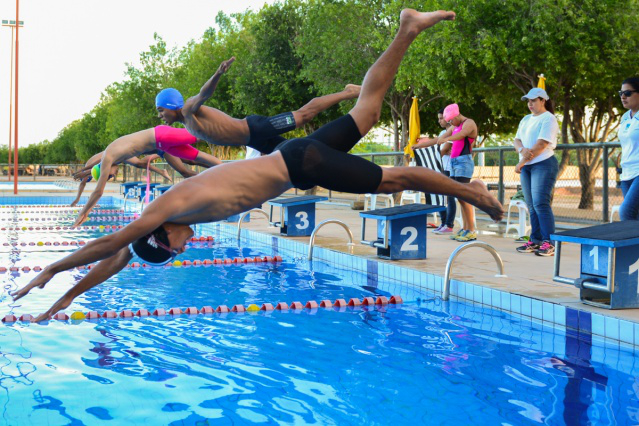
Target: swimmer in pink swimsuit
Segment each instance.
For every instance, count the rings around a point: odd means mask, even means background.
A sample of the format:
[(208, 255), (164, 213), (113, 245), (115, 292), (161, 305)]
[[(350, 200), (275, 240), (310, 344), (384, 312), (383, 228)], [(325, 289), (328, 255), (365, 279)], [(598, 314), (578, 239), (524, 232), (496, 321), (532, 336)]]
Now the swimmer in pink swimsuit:
[[(110, 143), (100, 157), (86, 163), (85, 169), (89, 170), (95, 165), (99, 163), (102, 170), (109, 170), (111, 166), (140, 155), (157, 153), (163, 155), (168, 164), (184, 176), (188, 178), (197, 174), (185, 166), (179, 158), (194, 162), (207, 168), (221, 164), (220, 160), (214, 156), (198, 150), (190, 146), (198, 140), (189, 134), (187, 130), (165, 126), (158, 127), (144, 130), (121, 137)], [(83, 209), (79, 214), (73, 226), (77, 226), (86, 221), (89, 213), (102, 195), (109, 176), (105, 173), (99, 178), (95, 189)]]
[(179, 158), (195, 162), (200, 152), (191, 145), (197, 142), (197, 138), (193, 136), (185, 129), (172, 127), (164, 125), (155, 126), (155, 141), (157, 149), (164, 152)]

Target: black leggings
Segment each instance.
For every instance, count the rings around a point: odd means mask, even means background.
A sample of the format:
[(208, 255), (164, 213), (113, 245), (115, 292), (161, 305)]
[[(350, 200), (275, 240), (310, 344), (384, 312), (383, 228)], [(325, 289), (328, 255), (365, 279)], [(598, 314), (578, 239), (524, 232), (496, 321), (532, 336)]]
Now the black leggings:
[(362, 138), (354, 121), (350, 115), (346, 115), (324, 126), (305, 138), (294, 139), (284, 142), (275, 148), (281, 152), (287, 167), (292, 184), (299, 189), (306, 190), (318, 185), (330, 190), (353, 193), (372, 193), (376, 191), (382, 181), (382, 169), (373, 163), (360, 157), (353, 156), (346, 153)]

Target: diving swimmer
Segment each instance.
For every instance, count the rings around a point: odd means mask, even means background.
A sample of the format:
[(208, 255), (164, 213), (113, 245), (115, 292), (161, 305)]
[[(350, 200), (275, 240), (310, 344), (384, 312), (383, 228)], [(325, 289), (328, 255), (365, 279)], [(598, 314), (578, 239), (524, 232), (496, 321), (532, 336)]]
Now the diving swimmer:
[(358, 101), (348, 114), (324, 126), (305, 138), (292, 139), (277, 146), (272, 154), (252, 159), (226, 164), (207, 170), (192, 178), (179, 183), (149, 204), (140, 217), (119, 231), (95, 240), (66, 257), (48, 266), (27, 285), (11, 294), (16, 301), (25, 296), (35, 287), (42, 288), (58, 273), (83, 265), (99, 261), (79, 282), (59, 299), (44, 313), (37, 317), (36, 321), (47, 320), (59, 311), (68, 307), (75, 298), (117, 273), (136, 255), (149, 264), (160, 265), (167, 263), (185, 250), (185, 243), (194, 235), (190, 224), (220, 220), (255, 207), (293, 187), (304, 189), (317, 185), (332, 190), (355, 193), (393, 193), (408, 189), (455, 196), (476, 206), (486, 212), (494, 220), (500, 220), (504, 214), (502, 205), (492, 196), (481, 181), (462, 184), (432, 170), (421, 167), (398, 167), (382, 168), (367, 160), (346, 153), (378, 122), (384, 97), (409, 46), (421, 32), (443, 20), (455, 20), (455, 12), (440, 11), (425, 13), (406, 8), (401, 14), (399, 30), (391, 44), (366, 73)]

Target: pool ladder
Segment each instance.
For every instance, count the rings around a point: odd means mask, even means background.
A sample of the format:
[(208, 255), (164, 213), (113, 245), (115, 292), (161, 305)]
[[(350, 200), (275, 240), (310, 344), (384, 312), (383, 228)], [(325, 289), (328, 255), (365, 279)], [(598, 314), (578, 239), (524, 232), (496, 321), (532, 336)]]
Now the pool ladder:
[(339, 225), (346, 230), (349, 238), (348, 246), (354, 246), (353, 239), (353, 235), (351, 231), (347, 225), (343, 222), (339, 220), (335, 219), (327, 219), (318, 224), (314, 229), (310, 237), (308, 252), (308, 261), (312, 260), (313, 248), (314, 248), (315, 240), (318, 231), (325, 225), (333, 223)]
[(244, 219), (244, 218), (252, 212), (258, 212), (262, 214), (266, 217), (267, 221), (271, 220), (270, 219), (269, 215), (262, 209), (258, 208), (254, 208), (241, 214), (238, 222), (237, 229), (237, 240), (238, 244), (240, 243), (241, 231), (241, 226)]
[(450, 296), (450, 278), (451, 276), (453, 263), (455, 259), (461, 252), (473, 247), (479, 247), (484, 249), (491, 253), (497, 264), (498, 268), (498, 273), (495, 277), (507, 277), (504, 273), (504, 265), (500, 256), (492, 246), (486, 243), (478, 241), (473, 241), (462, 245), (457, 248), (451, 253), (446, 266), (442, 298), (444, 301), (448, 301)]

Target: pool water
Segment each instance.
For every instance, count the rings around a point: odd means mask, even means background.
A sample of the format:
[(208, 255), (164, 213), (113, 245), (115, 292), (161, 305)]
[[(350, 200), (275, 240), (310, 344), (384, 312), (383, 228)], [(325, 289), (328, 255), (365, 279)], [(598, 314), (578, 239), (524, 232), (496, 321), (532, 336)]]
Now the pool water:
[[(200, 267), (127, 269), (79, 298), (68, 310), (130, 310), (211, 305), (256, 304), (401, 294), (405, 303), (396, 307), (241, 314), (225, 314), (48, 323), (0, 325), (0, 421), (10, 425), (194, 424), (360, 424), (381, 425), (426, 424), (521, 425), (544, 424), (638, 424), (639, 420), (639, 358), (633, 349), (553, 328), (526, 318), (468, 303), (444, 301), (432, 294), (386, 278), (372, 282), (363, 272), (348, 270), (317, 261), (308, 262), (266, 247), (237, 248), (232, 238), (216, 238), (215, 242), (197, 243), (181, 259), (225, 258), (282, 255), (284, 262)], [(35, 273), (1, 274), (0, 315), (43, 312), (87, 272), (73, 270), (58, 274), (47, 286), (14, 303), (7, 292), (26, 285)], [(71, 248), (19, 246), (0, 252), (0, 266), (46, 264), (67, 255)], [(71, 231), (57, 231), (66, 239), (98, 237), (100, 231), (89, 231), (81, 237)], [(34, 235), (20, 231), (0, 233), (21, 241)]]

